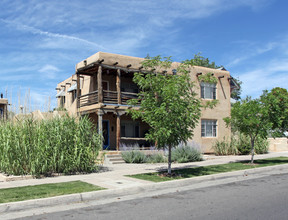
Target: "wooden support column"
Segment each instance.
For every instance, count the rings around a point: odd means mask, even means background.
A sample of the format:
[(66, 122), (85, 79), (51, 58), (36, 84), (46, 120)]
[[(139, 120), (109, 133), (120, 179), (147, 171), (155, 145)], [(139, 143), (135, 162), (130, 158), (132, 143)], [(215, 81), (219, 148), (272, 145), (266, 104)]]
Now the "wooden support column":
[(118, 104), (121, 104), (121, 70), (119, 69), (117, 69), (116, 81), (117, 95)]
[(101, 109), (99, 109), (97, 113), (98, 115), (98, 134), (99, 134), (101, 135), (103, 140), (102, 141), (100, 145), (100, 148), (102, 151), (103, 147), (103, 141), (104, 143), (103, 134), (103, 125), (102, 127), (103, 119), (103, 113)]
[(120, 115), (117, 111), (116, 129), (116, 150), (119, 151), (120, 146), (121, 132), (121, 128), (120, 124), (121, 125)]
[(99, 65), (98, 69), (97, 78), (98, 95), (98, 101), (99, 103), (103, 103), (103, 96), (102, 81), (102, 66)]
[(77, 110), (77, 114), (79, 113), (80, 103), (80, 75), (77, 71), (76, 73), (77, 79), (77, 83), (76, 98), (77, 103), (76, 106)]

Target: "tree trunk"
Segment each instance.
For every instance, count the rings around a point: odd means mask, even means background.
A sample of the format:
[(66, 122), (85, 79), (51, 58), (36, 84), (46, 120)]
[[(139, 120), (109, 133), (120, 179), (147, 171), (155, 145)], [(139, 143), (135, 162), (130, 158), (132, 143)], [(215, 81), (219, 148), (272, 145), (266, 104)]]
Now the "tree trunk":
[(251, 138), (251, 164), (255, 163), (254, 162), (254, 147), (255, 137), (253, 138)]
[(172, 147), (170, 144), (168, 147), (168, 174), (171, 175), (171, 151)]

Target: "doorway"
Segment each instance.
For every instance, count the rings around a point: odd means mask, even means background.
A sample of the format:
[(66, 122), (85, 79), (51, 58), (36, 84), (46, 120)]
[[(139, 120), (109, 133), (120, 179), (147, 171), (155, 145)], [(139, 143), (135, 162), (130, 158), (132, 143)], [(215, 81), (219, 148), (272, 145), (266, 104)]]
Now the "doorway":
[(109, 122), (108, 120), (104, 120), (102, 121), (103, 137), (104, 140), (103, 145), (103, 149), (105, 150), (109, 149), (109, 143), (110, 145), (109, 136)]

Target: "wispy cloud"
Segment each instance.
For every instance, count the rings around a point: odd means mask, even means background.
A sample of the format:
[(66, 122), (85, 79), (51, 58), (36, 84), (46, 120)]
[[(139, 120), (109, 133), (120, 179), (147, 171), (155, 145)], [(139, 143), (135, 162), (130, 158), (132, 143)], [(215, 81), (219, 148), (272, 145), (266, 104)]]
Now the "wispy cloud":
[(239, 74), (240, 80), (244, 81), (243, 82), (242, 89), (242, 96), (244, 97), (248, 95), (254, 97), (259, 97), (263, 90), (269, 90), (275, 87), (287, 88), (288, 76), (288, 58), (284, 59), (270, 61), (264, 66), (257, 68), (253, 68), (252, 70)]
[(48, 64), (47, 64), (43, 66), (39, 71), (42, 75), (43, 78), (50, 79), (55, 79), (57, 77), (57, 73), (60, 71), (59, 68), (58, 68), (55, 66)]
[(21, 30), (29, 32), (33, 34), (37, 34), (42, 35), (49, 37), (66, 39), (67, 40), (78, 41), (82, 43), (90, 45), (96, 47), (101, 50), (106, 48), (98, 44), (81, 38), (73, 36), (66, 35), (64, 34), (54, 33), (46, 31), (41, 30), (30, 26), (26, 25), (3, 19), (0, 19), (0, 21), (10, 25), (16, 25), (17, 28)]
[[(250, 42), (250, 46), (245, 49), (244, 55), (242, 55), (238, 56), (231, 61), (225, 66), (229, 68), (237, 65), (238, 65), (249, 59), (259, 55), (263, 54), (272, 50), (280, 46), (282, 44), (277, 41), (273, 42), (270, 42), (266, 44), (261, 46), (261, 47), (253, 45), (254, 44)], [(247, 44), (247, 42), (244, 43)], [(240, 50), (239, 53), (241, 53)], [(254, 46), (251, 46), (252, 45)]]

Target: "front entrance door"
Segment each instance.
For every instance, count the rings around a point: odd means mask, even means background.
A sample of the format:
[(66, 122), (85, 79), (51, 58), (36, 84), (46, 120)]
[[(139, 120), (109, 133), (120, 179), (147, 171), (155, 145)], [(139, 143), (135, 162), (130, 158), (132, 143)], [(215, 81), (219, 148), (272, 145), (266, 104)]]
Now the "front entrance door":
[(104, 141), (103, 144), (103, 148), (104, 150), (109, 148), (109, 121), (107, 120), (103, 120), (102, 124), (103, 134)]

